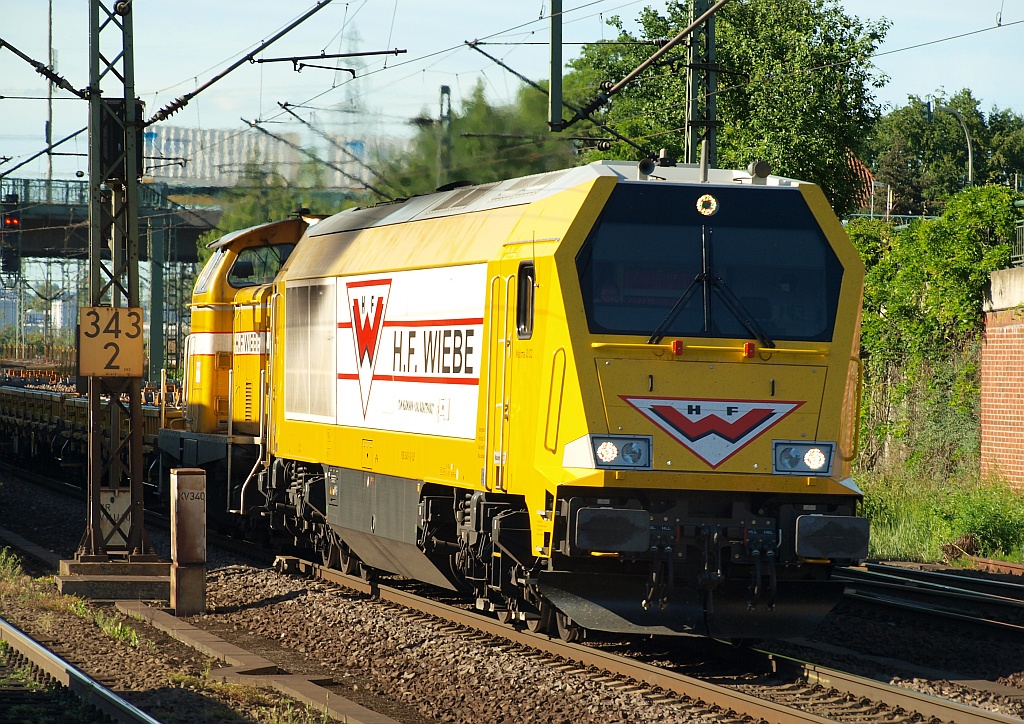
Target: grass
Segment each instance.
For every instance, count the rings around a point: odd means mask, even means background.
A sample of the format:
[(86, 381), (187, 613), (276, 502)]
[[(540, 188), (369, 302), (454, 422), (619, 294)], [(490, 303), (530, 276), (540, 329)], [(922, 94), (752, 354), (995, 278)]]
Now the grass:
[(23, 575), (20, 559), (7, 547), (0, 549), (0, 584), (9, 585), (15, 584)]
[(117, 613), (109, 614), (101, 609), (97, 609), (94, 614), (94, 620), (97, 626), (109, 636), (115, 640), (124, 643), (133, 648), (138, 648), (139, 644), (139, 638), (137, 632), (132, 628), (126, 624), (123, 616)]
[[(111, 638), (135, 649), (144, 643), (153, 644), (140, 639), (137, 633), (126, 621), (126, 617), (119, 613), (93, 607), (79, 597), (60, 595), (54, 587), (52, 577), (34, 578), (24, 573), (19, 557), (6, 547), (0, 550), (0, 610), (5, 600), (15, 601), (44, 612), (37, 619), (46, 628), (57, 631), (61, 625), (60, 614), (69, 614), (94, 623)], [(280, 696), (252, 687), (227, 684), (211, 681), (209, 666), (201, 676), (178, 674), (172, 675), (171, 684), (184, 688), (214, 693), (224, 700), (242, 705), (253, 711), (260, 724), (326, 724), (332, 721), (325, 713), (284, 700)], [(11, 680), (21, 681), (27, 674), (18, 670), (9, 676)], [(0, 641), (0, 662), (6, 659), (7, 643)], [(21, 683), (30, 684), (30, 678)]]
[(982, 480), (968, 472), (933, 478), (892, 471), (864, 473), (858, 476), (858, 482), (865, 493), (865, 511), (871, 522), (871, 558), (922, 561), (950, 560), (964, 553), (1020, 561), (1024, 544), (1024, 493), (1011, 488), (999, 479)]
[(280, 695), (262, 690), (256, 687), (223, 683), (210, 680), (210, 669), (208, 664), (202, 675), (174, 674), (170, 677), (171, 683), (179, 687), (213, 694), (233, 708), (250, 710), (260, 724), (328, 724), (333, 721), (326, 713), (286, 700), (282, 701)]
[(310, 708), (296, 705), (289, 701), (281, 705), (274, 706), (266, 712), (268, 718), (265, 720), (266, 724), (328, 724), (333, 720), (324, 712), (317, 712)]
[[(53, 578), (49, 576), (34, 578), (24, 573), (19, 557), (8, 548), (2, 548), (0, 552), (0, 604), (6, 599), (51, 614), (70, 614), (94, 623), (111, 638), (138, 649), (140, 642), (137, 632), (125, 623), (125, 617), (118, 613), (108, 613), (101, 609), (94, 609), (85, 601), (79, 598), (58, 593), (53, 584)], [(60, 616), (43, 615), (38, 620), (54, 630), (60, 626)]]

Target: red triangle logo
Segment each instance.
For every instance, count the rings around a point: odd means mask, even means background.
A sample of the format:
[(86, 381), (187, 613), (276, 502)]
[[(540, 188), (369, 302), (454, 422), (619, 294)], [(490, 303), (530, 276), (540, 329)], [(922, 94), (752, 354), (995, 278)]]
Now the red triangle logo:
[(367, 410), (377, 359), (381, 334), (383, 330), (387, 304), (392, 280), (390, 278), (370, 281), (351, 282), (346, 285), (349, 310), (352, 322), (352, 337), (356, 355), (361, 400), (364, 418)]
[(692, 452), (712, 468), (716, 468), (770, 428), (775, 425), (804, 403), (796, 401), (775, 401), (637, 397), (619, 396), (627, 403)]

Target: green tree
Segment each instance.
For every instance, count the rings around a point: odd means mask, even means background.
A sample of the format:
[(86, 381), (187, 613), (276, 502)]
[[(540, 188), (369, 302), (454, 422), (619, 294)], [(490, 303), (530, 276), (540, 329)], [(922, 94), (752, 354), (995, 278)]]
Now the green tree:
[(1024, 116), (1011, 111), (994, 108), (988, 116), (988, 128), (990, 135), (987, 157), (987, 166), (988, 178), (993, 182), (1009, 185), (1016, 189), (1024, 189)]
[[(966, 185), (968, 160), (967, 141), (962, 127), (955, 114), (934, 109), (929, 119), (927, 100), (913, 94), (906, 105), (892, 110), (879, 120), (867, 145), (865, 160), (872, 163), (877, 179), (893, 187), (894, 214), (934, 214), (939, 212), (946, 200)], [(975, 185), (995, 183), (1013, 186), (1024, 173), (1024, 117), (1011, 111), (993, 108), (986, 118), (969, 89), (962, 89), (948, 99), (940, 93), (930, 100), (933, 108), (944, 107), (957, 111), (964, 120), (971, 137), (973, 156), (973, 177)]]
[(206, 247), (210, 243), (230, 232), (273, 221), (282, 220), (293, 214), (300, 208), (307, 208), (312, 214), (328, 214), (342, 210), (347, 204), (337, 207), (333, 200), (324, 197), (320, 192), (323, 188), (326, 172), (323, 164), (311, 159), (304, 161), (296, 173), (296, 184), (292, 184), (273, 167), (266, 168), (255, 155), (244, 166), (237, 183), (219, 197), (222, 213), (216, 228), (203, 233), (198, 240), (197, 245), (200, 264), (212, 254)]
[[(492, 105), (486, 99), (482, 83), (478, 83), (468, 98), (463, 101), (460, 108), (453, 108), (447, 126), (425, 114), (414, 121), (417, 127), (407, 153), (393, 159), (381, 159), (383, 174), (407, 196), (433, 191), (437, 186), (456, 181), (479, 184), (569, 167), (575, 163), (573, 146), (550, 133), (547, 126), (547, 100), (545, 94), (523, 85), (514, 101), (507, 105)], [(442, 169), (443, 146), (450, 143), (450, 168)]]
[(61, 284), (53, 281), (43, 281), (37, 284), (29, 286), (30, 295), (26, 296), (25, 307), (31, 311), (49, 314), (52, 308), (53, 302), (66, 294), (66, 291)]
[[(819, 183), (840, 215), (855, 209), (864, 184), (850, 164), (850, 152), (857, 153), (880, 112), (872, 94), (884, 81), (874, 73), (870, 59), (888, 31), (887, 21), (865, 22), (847, 15), (837, 0), (761, 0), (755, 3), (731, 3), (718, 12), (716, 23), (716, 59), (722, 67), (718, 84), (718, 165), (743, 169), (754, 158), (770, 161), (773, 172)], [(615, 98), (601, 116), (624, 135), (654, 148), (664, 148), (677, 158), (684, 156), (685, 125), (685, 49), (680, 46)], [(647, 7), (640, 16), (641, 31), (637, 37), (627, 32), (618, 16), (609, 21), (623, 44), (595, 44), (586, 46), (571, 67), (587, 81), (620, 79), (652, 53), (652, 47), (632, 43), (670, 38), (688, 23), (688, 2), (669, 4), (667, 16)], [(637, 151), (617, 142), (608, 156), (638, 158)]]

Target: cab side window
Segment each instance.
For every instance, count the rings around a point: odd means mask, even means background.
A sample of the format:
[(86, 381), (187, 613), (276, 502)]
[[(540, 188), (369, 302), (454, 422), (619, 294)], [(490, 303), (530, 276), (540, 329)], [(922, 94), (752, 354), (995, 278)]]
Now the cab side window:
[(294, 248), (294, 244), (282, 244), (269, 246), (242, 248), (227, 274), (227, 281), (233, 288), (241, 288), (259, 285), (272, 282)]
[(533, 261), (525, 261), (520, 263), (517, 278), (517, 335), (519, 339), (531, 339), (534, 325), (535, 305), (536, 272)]

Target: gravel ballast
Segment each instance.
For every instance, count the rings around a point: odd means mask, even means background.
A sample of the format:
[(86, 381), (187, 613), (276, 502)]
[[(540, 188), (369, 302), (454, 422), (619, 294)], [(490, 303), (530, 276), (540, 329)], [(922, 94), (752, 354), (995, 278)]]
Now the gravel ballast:
[[(207, 613), (186, 620), (270, 660), (291, 673), (332, 680), (332, 691), (403, 722), (672, 722), (704, 721), (706, 711), (670, 697), (616, 682), (600, 681), (570, 665), (553, 667), (548, 659), (484, 637), (465, 634), (445, 624), (318, 582), (284, 575), (210, 546)], [(811, 640), (925, 667), (959, 672), (963, 678), (987, 679), (1024, 688), (1024, 662), (1020, 638), (931, 619), (926, 631), (912, 614), (844, 601)], [(146, 644), (111, 659), (112, 640), (85, 620), (66, 629), (60, 618), (39, 616), (28, 624), (58, 632), (80, 659), (89, 659), (116, 688), (132, 692), (132, 701), (146, 709), (148, 702), (174, 713), (181, 690), (210, 707), (213, 722), (227, 697), (189, 687), (215, 664), (148, 627), (135, 625)], [(0, 525), (67, 556), (73, 552), (84, 528), (84, 504), (6, 477), (0, 479)], [(771, 647), (865, 676), (899, 680), (904, 686), (1020, 717), (1024, 711), (1020, 699), (982, 694), (942, 679), (918, 678), (885, 665), (803, 650), (792, 643)], [(165, 535), (150, 531), (160, 555), (167, 556)], [(0, 615), (7, 615), (8, 602), (0, 600)]]

